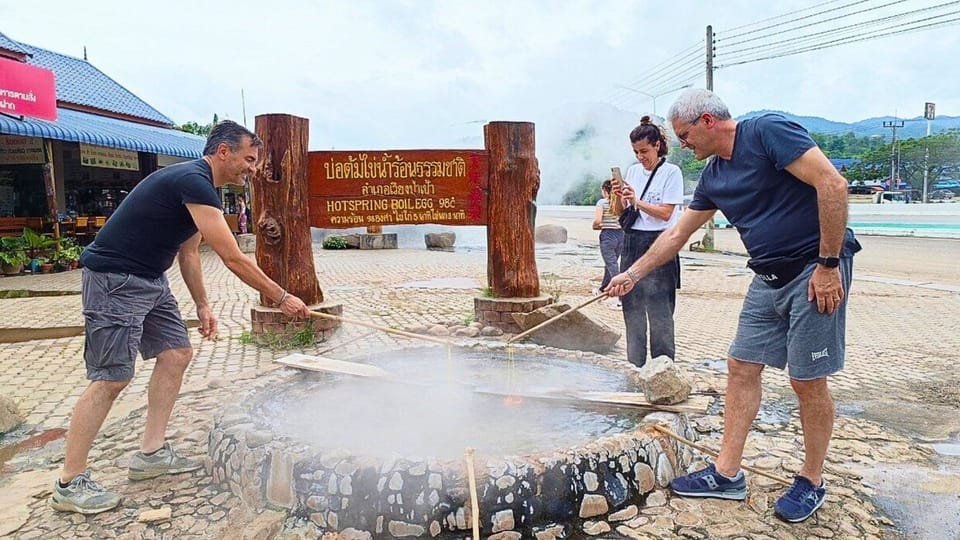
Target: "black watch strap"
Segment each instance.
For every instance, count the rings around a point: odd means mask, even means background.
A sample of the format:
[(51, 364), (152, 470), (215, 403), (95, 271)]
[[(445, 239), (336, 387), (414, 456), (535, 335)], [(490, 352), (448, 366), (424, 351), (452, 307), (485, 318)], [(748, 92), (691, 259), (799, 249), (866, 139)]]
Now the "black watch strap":
[(822, 256), (817, 259), (817, 263), (827, 268), (838, 268), (840, 261), (839, 257), (824, 257)]

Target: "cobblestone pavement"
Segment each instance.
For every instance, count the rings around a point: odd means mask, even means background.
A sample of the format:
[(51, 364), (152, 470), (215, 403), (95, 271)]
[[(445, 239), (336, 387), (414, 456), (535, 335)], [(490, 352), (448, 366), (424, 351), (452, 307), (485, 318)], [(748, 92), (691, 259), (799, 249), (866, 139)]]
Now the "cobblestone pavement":
[[(786, 525), (773, 518), (772, 506), (782, 487), (762, 477), (748, 474), (751, 495), (746, 503), (684, 499), (658, 493), (629, 521), (610, 524), (612, 531), (599, 537), (808, 538), (952, 537), (959, 534), (960, 489), (954, 475), (960, 470), (960, 458), (938, 455), (929, 443), (955, 437), (960, 430), (960, 377), (956, 368), (960, 338), (960, 298), (954, 285), (917, 287), (917, 282), (874, 275), (855, 281), (849, 302), (847, 367), (830, 381), (838, 406), (837, 427), (827, 463), (828, 499), (823, 509), (805, 524)], [(234, 538), (280, 530), (279, 538), (300, 538), (300, 534), (277, 513), (252, 514), (234, 496), (216, 489), (205, 471), (133, 484), (124, 479), (126, 459), (136, 450), (142, 428), (150, 362), (141, 362), (132, 384), (121, 394), (90, 456), (96, 479), (125, 495), (119, 510), (91, 517), (54, 513), (45, 501), (63, 453), (60, 439), (11, 458), (0, 438), (0, 534), (22, 539), (63, 537), (124, 538)], [(344, 316), (398, 328), (437, 324), (463, 324), (473, 316), (473, 299), (487, 282), (485, 252), (373, 251), (316, 251), (315, 263), (327, 300), (344, 305)], [(169, 437), (185, 454), (206, 454), (206, 430), (216, 410), (246, 390), (257, 375), (276, 368), (273, 360), (292, 351), (272, 351), (240, 340), (258, 296), (226, 270), (214, 254), (204, 253), (203, 262), (210, 301), (219, 316), (221, 339), (202, 343), (195, 329), (191, 335), (197, 351), (172, 420)], [(683, 252), (683, 280), (676, 313), (678, 359), (701, 391), (723, 391), (725, 354), (750, 277), (740, 257)], [(19, 403), (31, 434), (67, 428), (72, 407), (86, 385), (82, 363), (83, 337), (76, 336), (0, 344), (0, 393)], [(796, 405), (785, 373), (771, 371), (764, 376), (765, 406), (749, 438), (745, 462), (788, 478), (799, 469), (802, 443)], [(590, 297), (603, 270), (593, 241), (575, 238), (563, 246), (538, 246), (538, 263), (543, 291), (573, 305)], [(82, 325), (79, 295), (0, 300), (0, 328), (45, 328)], [(391, 348), (408, 340), (346, 325), (329, 341), (302, 350), (309, 354), (337, 346), (331, 356), (345, 359), (375, 348)], [(80, 271), (0, 279), (0, 289), (79, 290)], [(713, 413), (692, 418), (706, 445), (718, 448), (722, 417)], [(622, 312), (598, 302), (583, 309), (590, 317), (622, 330)], [(185, 316), (193, 318), (193, 305), (176, 268), (170, 272), (171, 283)], [(136, 521), (143, 510), (170, 506), (173, 518), (160, 524)], [(905, 477), (918, 497), (913, 505), (895, 495)], [(610, 356), (623, 357), (622, 341)]]

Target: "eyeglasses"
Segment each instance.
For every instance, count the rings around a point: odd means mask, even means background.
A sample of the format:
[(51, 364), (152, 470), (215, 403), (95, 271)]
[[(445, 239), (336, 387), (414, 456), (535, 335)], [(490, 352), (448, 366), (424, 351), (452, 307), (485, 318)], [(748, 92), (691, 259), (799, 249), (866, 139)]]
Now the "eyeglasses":
[(687, 138), (692, 127), (698, 123), (702, 116), (698, 116), (690, 125), (684, 132), (677, 134), (679, 141), (684, 144), (688, 144)]

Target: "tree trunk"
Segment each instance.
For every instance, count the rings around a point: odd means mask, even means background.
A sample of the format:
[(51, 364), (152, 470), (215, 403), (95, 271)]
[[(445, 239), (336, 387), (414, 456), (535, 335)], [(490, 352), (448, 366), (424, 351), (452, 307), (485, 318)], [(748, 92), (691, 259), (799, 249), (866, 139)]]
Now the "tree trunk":
[[(314, 266), (308, 215), (308, 119), (283, 114), (269, 114), (256, 116), (256, 134), (264, 141), (257, 170), (251, 181), (253, 231), (256, 235), (256, 259), (259, 266), (268, 276), (309, 305), (323, 303), (323, 295), (318, 282)], [(272, 307), (272, 301), (261, 294), (261, 304)]]
[(489, 190), (487, 232), (488, 266), (487, 270), (488, 284), (494, 296), (501, 298), (515, 297), (530, 298), (539, 296), (539, 279), (535, 257), (534, 233), (536, 212), (535, 200), (539, 187), (539, 171), (535, 151), (534, 124), (525, 122), (492, 122), (484, 126), (485, 145), (489, 156)]

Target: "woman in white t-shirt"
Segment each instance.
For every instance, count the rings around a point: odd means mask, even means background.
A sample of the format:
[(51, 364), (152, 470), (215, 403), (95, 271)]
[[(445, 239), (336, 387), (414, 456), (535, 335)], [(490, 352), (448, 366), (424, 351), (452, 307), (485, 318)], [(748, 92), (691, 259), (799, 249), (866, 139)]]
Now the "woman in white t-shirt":
[[(638, 162), (628, 168), (621, 191), (621, 198), (615, 206), (624, 206), (621, 222), (626, 232), (620, 264), (621, 271), (625, 271), (645, 253), (662, 232), (676, 223), (683, 200), (683, 182), (681, 170), (675, 165), (664, 160), (668, 150), (666, 137), (662, 128), (651, 123), (649, 116), (643, 116), (641, 124), (631, 131), (630, 140)], [(676, 301), (676, 290), (680, 284), (680, 266), (678, 257), (638, 281), (635, 287), (621, 299), (626, 330), (627, 354), (628, 360), (638, 366), (643, 366), (647, 358), (648, 324), (650, 358), (665, 355), (672, 359), (675, 355), (674, 322), (673, 318)]]

